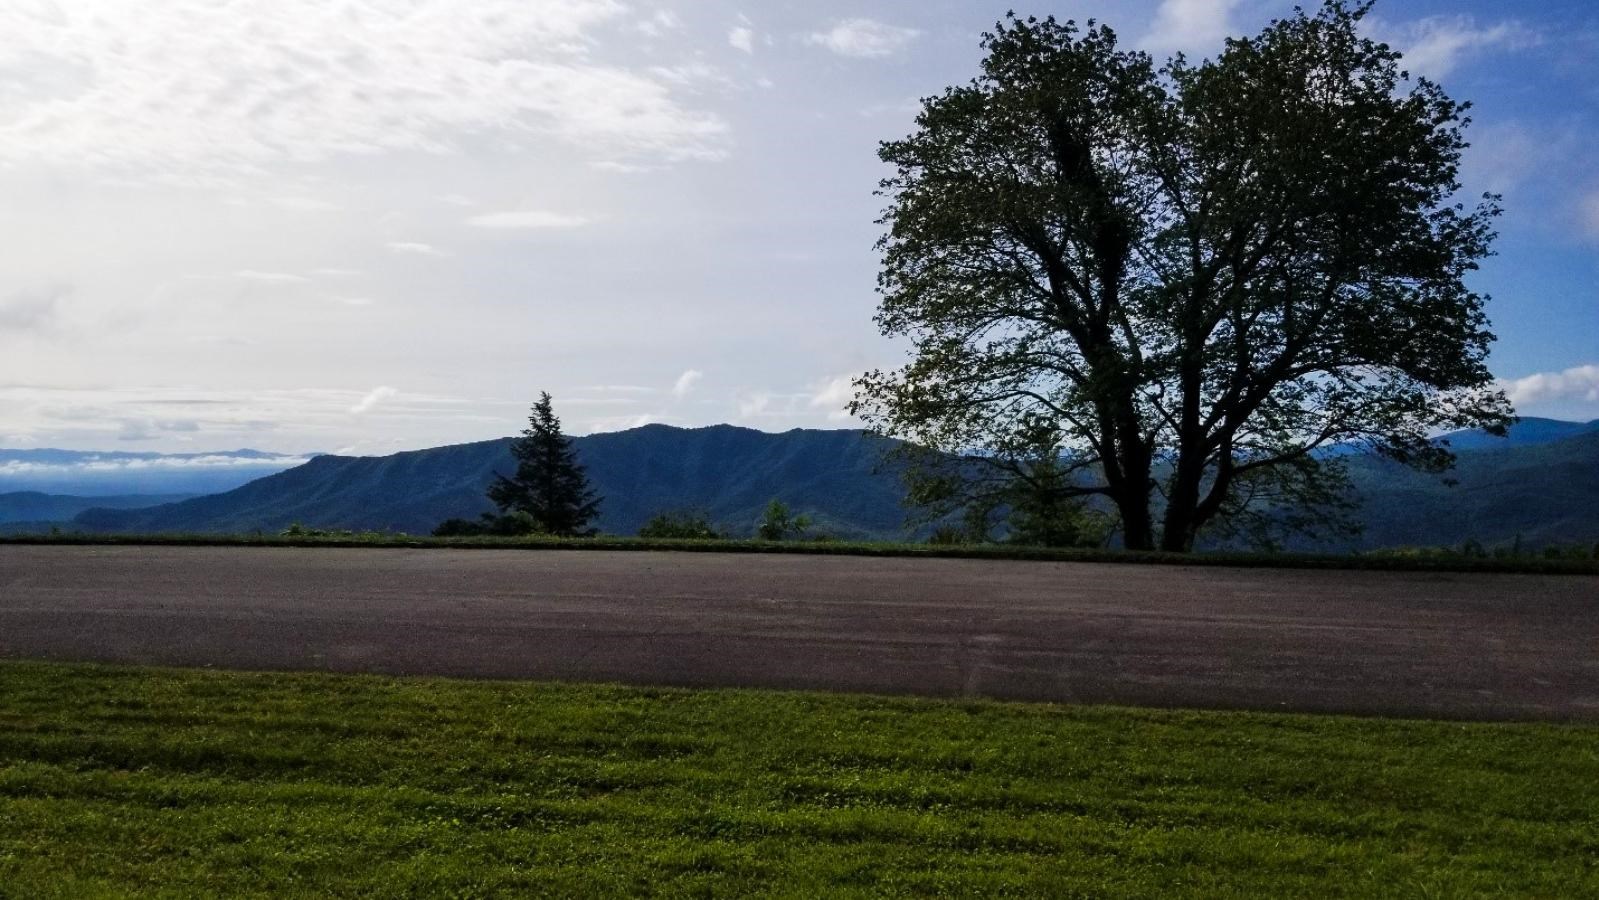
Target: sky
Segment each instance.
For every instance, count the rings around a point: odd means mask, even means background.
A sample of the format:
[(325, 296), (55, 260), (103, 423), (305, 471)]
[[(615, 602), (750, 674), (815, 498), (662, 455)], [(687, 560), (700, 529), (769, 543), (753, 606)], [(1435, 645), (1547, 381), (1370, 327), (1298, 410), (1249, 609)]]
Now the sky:
[[(0, 447), (202, 452), (232, 448), (370, 455), (502, 436), (519, 430), (538, 391), (549, 390), (570, 434), (610, 431), (653, 422), (690, 426), (727, 422), (772, 431), (853, 425), (843, 413), (852, 374), (901, 362), (907, 348), (879, 336), (874, 324), (880, 142), (910, 133), (918, 101), (976, 73), (980, 34), (1007, 11), (1107, 22), (1127, 43), (1157, 55), (1213, 53), (1227, 34), (1253, 33), (1294, 4), (1263, 0), (1020, 3), (1016, 0), (252, 0), (0, 0), (0, 340)], [(1584, 0), (1530, 3), (1381, 0), (1367, 27), (1405, 53), (1407, 67), (1475, 105), (1464, 174), (1467, 192), (1505, 195), (1497, 254), (1470, 283), (1487, 295), (1498, 341), (1490, 364), (1524, 415), (1599, 419), (1599, 9)]]

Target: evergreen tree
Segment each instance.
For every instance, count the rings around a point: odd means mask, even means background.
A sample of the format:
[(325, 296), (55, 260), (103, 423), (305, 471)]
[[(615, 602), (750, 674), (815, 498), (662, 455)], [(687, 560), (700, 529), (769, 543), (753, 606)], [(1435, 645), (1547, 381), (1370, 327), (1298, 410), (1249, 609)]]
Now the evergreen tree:
[(541, 532), (556, 536), (593, 536), (597, 531), (588, 525), (597, 515), (600, 499), (596, 497), (569, 441), (561, 432), (561, 425), (554, 413), (550, 394), (543, 391), (530, 416), (529, 426), (512, 445), (512, 453), (518, 463), (514, 477), (508, 478), (498, 474), (488, 493), (489, 499), (497, 505), (503, 515), (524, 513), (532, 518)]

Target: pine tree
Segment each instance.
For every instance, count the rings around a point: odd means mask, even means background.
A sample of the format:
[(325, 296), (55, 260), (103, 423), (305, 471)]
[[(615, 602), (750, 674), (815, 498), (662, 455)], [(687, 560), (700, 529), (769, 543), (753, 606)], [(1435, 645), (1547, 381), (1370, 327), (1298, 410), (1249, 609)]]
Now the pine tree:
[(502, 516), (520, 512), (530, 516), (544, 534), (566, 537), (590, 537), (597, 533), (589, 524), (597, 515), (600, 500), (594, 493), (568, 439), (562, 435), (560, 422), (554, 414), (551, 395), (544, 391), (529, 417), (529, 426), (512, 445), (512, 453), (519, 465), (513, 478), (498, 475), (488, 492), (489, 499), (499, 507)]

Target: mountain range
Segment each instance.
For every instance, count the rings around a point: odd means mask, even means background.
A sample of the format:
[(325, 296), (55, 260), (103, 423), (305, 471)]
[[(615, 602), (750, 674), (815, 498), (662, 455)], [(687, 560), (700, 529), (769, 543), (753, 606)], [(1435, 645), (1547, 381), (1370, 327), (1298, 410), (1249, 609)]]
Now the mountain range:
[[(603, 501), (599, 526), (607, 533), (632, 534), (655, 512), (689, 509), (704, 511), (722, 531), (748, 536), (767, 501), (778, 497), (816, 522), (815, 529), (846, 538), (903, 539), (920, 535), (906, 530), (902, 482), (882, 457), (892, 443), (859, 431), (796, 430), (776, 435), (726, 425), (692, 429), (652, 425), (627, 431), (574, 438), (574, 445)], [(1473, 540), (1492, 546), (1520, 540), (1526, 545), (1599, 540), (1599, 424), (1526, 418), (1503, 439), (1470, 432), (1446, 436), (1460, 462), (1448, 476), (1456, 485), (1368, 455), (1349, 459), (1361, 506), (1362, 537), (1340, 545), (1296, 543), (1295, 549), (1358, 550), (1397, 546), (1445, 546)], [(472, 518), (490, 508), (483, 495), (495, 472), (511, 472), (510, 438), (367, 458), (322, 456), (226, 492), (143, 509), (91, 509), (75, 515), (70, 527), (104, 532), (276, 532), (293, 523), (322, 527), (426, 533), (446, 517)]]
[[(775, 435), (726, 425), (692, 429), (650, 425), (626, 431), (573, 438), (573, 444), (602, 502), (598, 526), (606, 533), (633, 534), (655, 513), (672, 510), (703, 510), (721, 531), (749, 535), (769, 500), (779, 498), (812, 517), (816, 528), (843, 538), (900, 537), (906, 514), (900, 503), (904, 491), (898, 475), (882, 468), (888, 442), (859, 431), (797, 430)], [(226, 493), (142, 511), (94, 510), (77, 517), (76, 524), (97, 531), (152, 532), (274, 532), (296, 522), (321, 527), (427, 533), (446, 517), (474, 518), (491, 508), (484, 495), (496, 472), (511, 473), (510, 438), (367, 458), (325, 456)]]

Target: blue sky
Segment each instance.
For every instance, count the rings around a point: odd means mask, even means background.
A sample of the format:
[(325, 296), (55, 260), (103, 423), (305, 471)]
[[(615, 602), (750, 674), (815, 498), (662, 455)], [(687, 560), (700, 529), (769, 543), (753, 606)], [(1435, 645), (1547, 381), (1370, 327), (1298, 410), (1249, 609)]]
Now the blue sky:
[[(978, 35), (1006, 10), (1106, 21), (1129, 43), (1158, 54), (1214, 52), (1225, 34), (1253, 32), (1293, 3), (1201, 0), (1130, 3), (532, 0), (287, 0), (223, 5), (204, 0), (10, 0), (0, 12), (0, 247), (0, 446), (202, 451), (233, 447), (378, 453), (510, 434), (538, 389), (549, 389), (574, 433), (649, 423), (840, 427), (851, 374), (902, 358), (874, 329), (876, 143), (908, 132), (917, 99), (970, 77), (979, 62)], [(1473, 282), (1489, 294), (1498, 342), (1491, 365), (1526, 414), (1599, 419), (1599, 10), (1586, 3), (1455, 3), (1385, 0), (1375, 9), (1370, 30), (1407, 52), (1411, 68), (1475, 104), (1466, 188), (1506, 195), (1498, 253)]]

